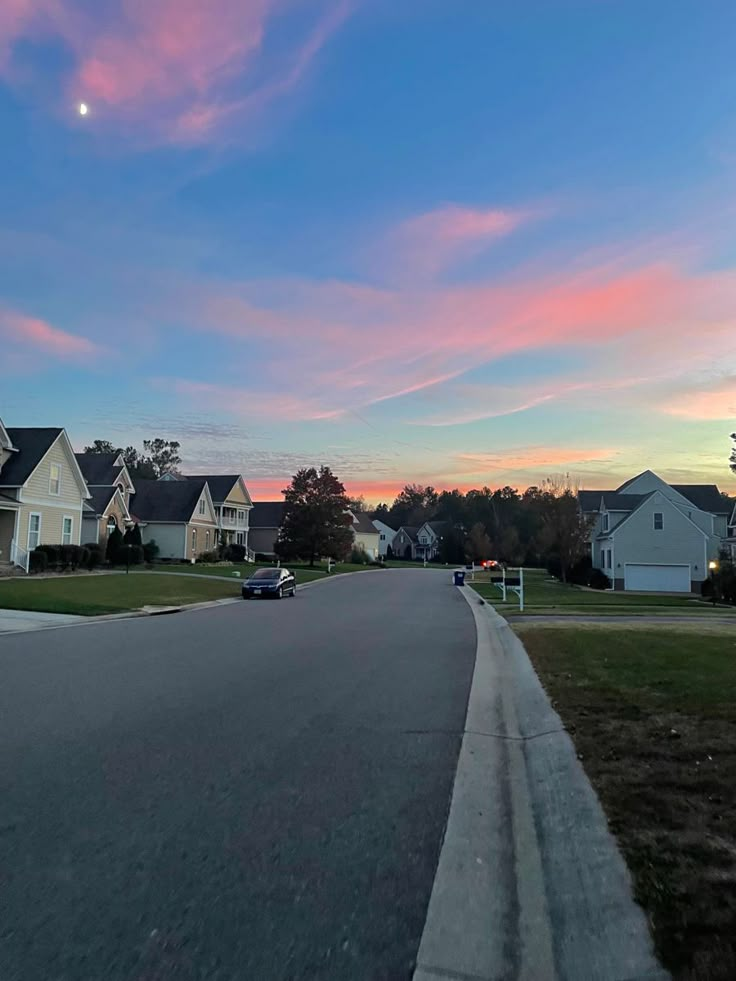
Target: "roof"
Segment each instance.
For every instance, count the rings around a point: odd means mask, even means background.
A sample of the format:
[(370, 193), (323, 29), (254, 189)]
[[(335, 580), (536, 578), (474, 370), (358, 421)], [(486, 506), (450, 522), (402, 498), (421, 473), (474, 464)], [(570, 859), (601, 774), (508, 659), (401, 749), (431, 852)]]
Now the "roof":
[(187, 523), (191, 518), (207, 481), (203, 478), (183, 481), (136, 480), (136, 492), (131, 498), (129, 508), (130, 514), (141, 521), (154, 522), (176, 522)]
[(598, 512), (603, 495), (617, 493), (613, 491), (584, 490), (578, 491), (578, 500), (583, 512)]
[(601, 494), (606, 510), (611, 511), (629, 512), (635, 509), (650, 494), (624, 494), (613, 491), (603, 491)]
[(12, 455), (4, 464), (0, 473), (0, 486), (21, 486), (26, 482), (48, 450), (63, 432), (62, 427), (44, 428), (6, 428), (7, 433), (13, 445), (19, 452)]
[(119, 453), (89, 453), (75, 453), (76, 460), (88, 485), (111, 485), (119, 475), (122, 469), (113, 465), (120, 455)]
[(721, 494), (716, 484), (692, 485), (671, 485), (673, 489), (689, 500), (695, 507), (703, 511), (715, 514), (729, 514), (732, 506), (728, 498)]
[(89, 509), (97, 515), (103, 515), (113, 497), (118, 490), (117, 486), (107, 485), (89, 487), (91, 498), (86, 502)]
[(412, 526), (401, 526), (398, 531), (397, 534), (401, 533), (403, 531), (412, 541), (416, 541), (418, 533), (419, 528)]
[(193, 476), (187, 476), (185, 480), (206, 480), (209, 486), (213, 501), (223, 502), (231, 491), (240, 478), (240, 475), (206, 475), (204, 476), (197, 475)]
[(275, 501), (273, 502), (255, 502), (250, 513), (249, 524), (250, 528), (280, 528), (283, 519), (284, 505), (284, 501)]
[(375, 527), (371, 518), (365, 512), (353, 512), (355, 517), (354, 528), (362, 534), (373, 534), (378, 535), (379, 533)]
[(624, 482), (615, 490), (619, 493), (624, 493), (627, 487), (628, 487), (641, 477), (647, 474), (651, 474), (656, 477), (657, 475), (650, 470), (645, 470)]

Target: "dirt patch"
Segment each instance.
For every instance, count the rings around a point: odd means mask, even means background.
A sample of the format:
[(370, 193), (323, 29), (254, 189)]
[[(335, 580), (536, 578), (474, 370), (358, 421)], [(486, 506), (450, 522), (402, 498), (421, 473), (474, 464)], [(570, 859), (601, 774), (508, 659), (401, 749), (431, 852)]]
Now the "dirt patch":
[[(674, 698), (666, 683), (658, 687), (656, 675), (643, 677), (640, 687), (633, 686), (629, 674), (620, 685), (615, 666), (608, 672), (590, 669), (590, 650), (583, 661), (561, 631), (524, 630), (522, 637), (543, 683), (573, 737), (584, 766), (600, 798), (632, 872), (637, 899), (649, 915), (658, 952), (678, 981), (733, 981), (736, 977), (736, 707), (724, 703), (697, 703), (683, 711), (680, 693)], [(611, 664), (611, 633), (603, 642)], [(600, 641), (598, 632), (587, 636), (586, 646)]]

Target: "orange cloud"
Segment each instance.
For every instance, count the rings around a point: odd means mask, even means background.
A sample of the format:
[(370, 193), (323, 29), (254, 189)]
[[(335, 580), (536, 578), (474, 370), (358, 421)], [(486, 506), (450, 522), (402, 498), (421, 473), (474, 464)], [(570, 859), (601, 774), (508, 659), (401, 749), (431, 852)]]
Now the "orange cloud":
[(513, 449), (495, 453), (459, 453), (454, 457), (462, 464), (471, 464), (474, 468), (466, 473), (474, 474), (484, 471), (506, 471), (538, 469), (548, 471), (552, 468), (565, 468), (569, 466), (610, 460), (618, 454), (616, 450), (599, 448), (585, 449), (570, 447), (536, 447)]
[(0, 310), (0, 333), (10, 344), (23, 348), (32, 348), (49, 357), (70, 361), (85, 362), (95, 358), (104, 353), (102, 348), (86, 338), (63, 331), (38, 318), (12, 311)]
[(667, 414), (688, 420), (699, 421), (719, 420), (730, 421), (736, 420), (736, 377), (732, 377), (698, 391), (684, 391), (660, 405), (660, 409)]
[[(322, 48), (350, 12), (348, 0), (207, 0), (121, 0), (114, 10), (86, 12), (72, 0), (3, 0), (0, 16), (0, 67), (17, 40), (42, 35), (60, 39), (77, 61), (69, 83), (69, 97), (89, 103), (101, 123), (107, 117), (128, 121), (137, 134), (152, 140), (198, 143), (211, 139), (227, 121), (230, 134), (233, 122), (244, 125), (298, 85)], [(307, 12), (308, 22), (301, 18), (290, 46), (282, 42), (280, 32), (278, 54), (272, 50), (272, 36), (286, 24), (287, 28), (297, 23), (287, 18), (299, 8)]]

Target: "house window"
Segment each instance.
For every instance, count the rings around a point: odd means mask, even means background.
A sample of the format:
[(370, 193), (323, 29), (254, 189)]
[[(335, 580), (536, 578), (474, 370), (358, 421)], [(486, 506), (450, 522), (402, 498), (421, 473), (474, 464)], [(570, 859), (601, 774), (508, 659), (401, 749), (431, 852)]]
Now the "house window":
[(64, 516), (62, 522), (62, 545), (68, 545), (72, 544), (73, 519), (69, 516)]
[(385, 534), (381, 533), (380, 536), (380, 540), (383, 541), (387, 538), (386, 537)]
[(426, 536), (421, 536), (420, 540), (421, 544), (426, 545), (428, 540)]
[(612, 564), (612, 550), (608, 549), (606, 553), (606, 568), (611, 568)]
[(655, 512), (653, 515), (653, 524), (654, 530), (663, 530), (663, 513), (659, 512)]
[(237, 514), (237, 520), (239, 525), (244, 525), (245, 523), (245, 512), (243, 511), (238, 511)]
[(206, 530), (205, 539), (205, 544), (206, 550), (209, 550), (210, 546), (210, 532)]
[(192, 536), (191, 541), (192, 553), (196, 555), (197, 545), (197, 530), (192, 528)]
[(605, 532), (609, 531), (609, 514), (605, 513), (602, 517), (602, 530)]
[(204, 515), (205, 513), (205, 501), (206, 500), (202, 499), (199, 502), (199, 506), (198, 510), (200, 515)]
[(29, 517), (28, 541), (27, 543), (29, 552), (37, 548), (40, 542), (41, 524), (41, 515), (38, 513), (32, 513)]
[(56, 496), (59, 496), (60, 492), (61, 476), (61, 469), (59, 464), (51, 463), (50, 467), (49, 486), (49, 494)]

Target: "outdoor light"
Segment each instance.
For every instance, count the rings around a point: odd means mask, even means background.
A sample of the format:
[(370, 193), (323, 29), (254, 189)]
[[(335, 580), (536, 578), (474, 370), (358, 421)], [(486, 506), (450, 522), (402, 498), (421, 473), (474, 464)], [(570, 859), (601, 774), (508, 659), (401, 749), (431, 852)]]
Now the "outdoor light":
[(713, 571), (717, 569), (718, 565), (716, 561), (711, 560), (708, 565), (709, 571)]

